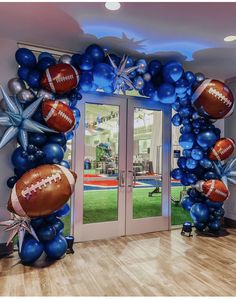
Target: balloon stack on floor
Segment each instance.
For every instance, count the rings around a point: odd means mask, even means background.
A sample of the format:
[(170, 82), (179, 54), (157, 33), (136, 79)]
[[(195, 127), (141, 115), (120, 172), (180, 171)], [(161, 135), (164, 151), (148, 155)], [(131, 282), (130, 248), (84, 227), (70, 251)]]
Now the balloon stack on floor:
[(19, 145), (12, 154), (12, 160), (14, 175), (7, 180), (8, 187), (12, 189), (7, 209), (12, 213), (12, 219), (0, 223), (5, 226), (5, 230), (10, 232), (9, 242), (18, 234), (19, 256), (24, 263), (32, 264), (45, 252), (50, 259), (58, 259), (64, 255), (67, 249), (67, 243), (62, 234), (64, 225), (61, 219), (71, 211), (67, 202), (72, 194), (76, 180), (76, 174), (70, 170), (70, 164), (64, 159), (67, 141), (72, 139), (79, 124), (80, 112), (75, 106), (82, 98), (82, 93), (91, 92), (102, 92), (110, 94), (126, 94), (126, 91), (134, 89), (141, 95), (153, 101), (153, 107), (159, 102), (172, 106), (177, 113), (172, 117), (172, 123), (176, 126), (183, 125), (180, 129), (181, 135), (179, 142), (184, 151), (178, 162), (179, 168), (172, 170), (172, 177), (180, 181), (185, 186), (191, 185), (187, 195), (182, 201), (182, 206), (189, 211), (197, 229), (203, 230), (207, 227), (215, 232), (220, 229), (220, 222), (224, 212), (222, 206), (229, 194), (227, 183), (236, 183), (234, 178), (236, 173), (233, 169), (236, 159), (224, 162), (233, 152), (235, 144), (231, 138), (220, 138), (220, 131), (212, 124), (215, 120), (227, 117), (233, 111), (234, 100), (231, 92), (224, 83), (216, 80), (205, 79), (202, 73), (185, 72), (181, 64), (175, 60), (163, 64), (157, 59), (148, 62), (144, 59), (135, 59), (126, 55), (120, 57), (94, 44), (87, 47), (84, 54), (62, 55), (57, 61), (50, 53), (42, 52), (37, 59), (31, 50), (24, 48), (17, 49), (15, 57), (18, 64), (18, 77), (9, 80), (8, 85), (11, 96), (1, 87), (6, 109), (0, 113), (0, 126), (7, 127), (0, 141), (0, 149), (13, 139), (17, 139)]

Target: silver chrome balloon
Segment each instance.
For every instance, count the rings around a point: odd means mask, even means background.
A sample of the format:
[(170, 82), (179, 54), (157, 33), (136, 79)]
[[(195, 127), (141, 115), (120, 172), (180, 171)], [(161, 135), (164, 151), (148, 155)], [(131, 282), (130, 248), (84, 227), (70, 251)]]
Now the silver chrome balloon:
[(59, 63), (62, 63), (71, 64), (71, 57), (72, 56), (65, 54), (61, 56), (59, 60)]
[(29, 103), (34, 100), (35, 96), (33, 92), (29, 89), (25, 89), (21, 90), (18, 94), (17, 92), (17, 97), (20, 102), (23, 103)]
[(11, 93), (14, 95), (18, 94), (19, 92), (26, 88), (26, 87), (23, 81), (18, 78), (13, 78), (8, 81), (8, 87)]
[(37, 97), (44, 97), (44, 99), (48, 99), (52, 100), (55, 99), (55, 95), (52, 93), (46, 90), (42, 89), (40, 89), (37, 94)]

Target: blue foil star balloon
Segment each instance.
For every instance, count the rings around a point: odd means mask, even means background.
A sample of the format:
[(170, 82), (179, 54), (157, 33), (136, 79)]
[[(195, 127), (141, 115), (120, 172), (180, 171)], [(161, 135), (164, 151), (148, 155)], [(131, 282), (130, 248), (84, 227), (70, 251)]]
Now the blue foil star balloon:
[(236, 184), (236, 171), (234, 170), (233, 169), (236, 163), (236, 157), (235, 157), (225, 162), (227, 163), (223, 164), (219, 162), (217, 163), (213, 162), (213, 164), (217, 173), (218, 174), (225, 185), (228, 186), (228, 182), (234, 184)]
[(118, 95), (119, 94), (121, 90), (125, 96), (126, 92), (126, 89), (131, 88), (129, 89), (134, 89), (134, 87), (133, 83), (129, 77), (130, 72), (131, 73), (138, 68), (138, 66), (134, 66), (126, 68), (127, 60), (128, 60), (128, 56), (124, 55), (118, 67), (114, 61), (113, 61), (109, 55), (108, 56), (108, 57), (112, 67), (115, 74), (115, 78), (113, 84), (114, 89)]
[(24, 110), (19, 102), (15, 96), (12, 100), (10, 96), (8, 96), (4, 89), (0, 86), (1, 91), (3, 95), (3, 99), (6, 105), (7, 109), (6, 111), (0, 114), (0, 126), (8, 127), (4, 133), (0, 141), (0, 149), (10, 142), (14, 138), (18, 137), (20, 143), (26, 151), (28, 144), (28, 132), (42, 133), (47, 132), (55, 132), (55, 131), (37, 122), (32, 120), (31, 117), (35, 112), (43, 99), (43, 97), (39, 98), (30, 105)]

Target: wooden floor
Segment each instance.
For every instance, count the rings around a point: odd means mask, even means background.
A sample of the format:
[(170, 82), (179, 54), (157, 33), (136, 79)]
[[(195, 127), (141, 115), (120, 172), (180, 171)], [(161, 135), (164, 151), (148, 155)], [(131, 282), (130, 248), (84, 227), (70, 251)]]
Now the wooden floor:
[(196, 236), (190, 238), (181, 236), (179, 229), (168, 232), (151, 233), (108, 240), (80, 243), (75, 245), (75, 254), (68, 255), (63, 259), (52, 264), (47, 267), (43, 267), (42, 262), (38, 264), (38, 269), (20, 264), (16, 252), (12, 257), (0, 259), (0, 296), (46, 296), (50, 295), (57, 296), (86, 296), (90, 295), (105, 296), (160, 296), (164, 295), (173, 296), (219, 296), (236, 296), (236, 230), (228, 229), (229, 235), (224, 237), (215, 238)]

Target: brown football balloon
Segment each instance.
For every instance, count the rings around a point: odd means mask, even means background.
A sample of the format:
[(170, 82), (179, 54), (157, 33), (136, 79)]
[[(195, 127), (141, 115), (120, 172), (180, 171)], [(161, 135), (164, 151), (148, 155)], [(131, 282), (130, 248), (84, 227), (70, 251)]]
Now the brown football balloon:
[(216, 179), (217, 180), (200, 181), (199, 180), (195, 186), (197, 190), (201, 192), (208, 198), (212, 201), (217, 202), (222, 202), (226, 200), (229, 196), (229, 191), (226, 185), (221, 181)]
[(231, 156), (231, 155), (234, 151), (235, 147), (235, 142), (233, 139), (229, 138), (219, 138), (221, 139), (217, 140), (215, 144), (211, 149), (209, 153), (209, 159), (215, 161), (222, 161), (226, 159)]
[(234, 107), (234, 99), (233, 95), (231, 91), (224, 83), (217, 80), (210, 79), (205, 80), (197, 87), (192, 96), (192, 103), (194, 107), (201, 116), (207, 117), (211, 119), (222, 119), (227, 117), (231, 115), (233, 111)]
[(77, 176), (74, 172), (60, 165), (54, 164), (50, 165), (46, 164), (37, 167), (23, 174), (23, 176), (17, 181), (12, 190), (8, 204), (8, 210), (11, 212), (23, 217), (39, 217), (48, 215), (61, 208), (69, 199), (73, 192)]

